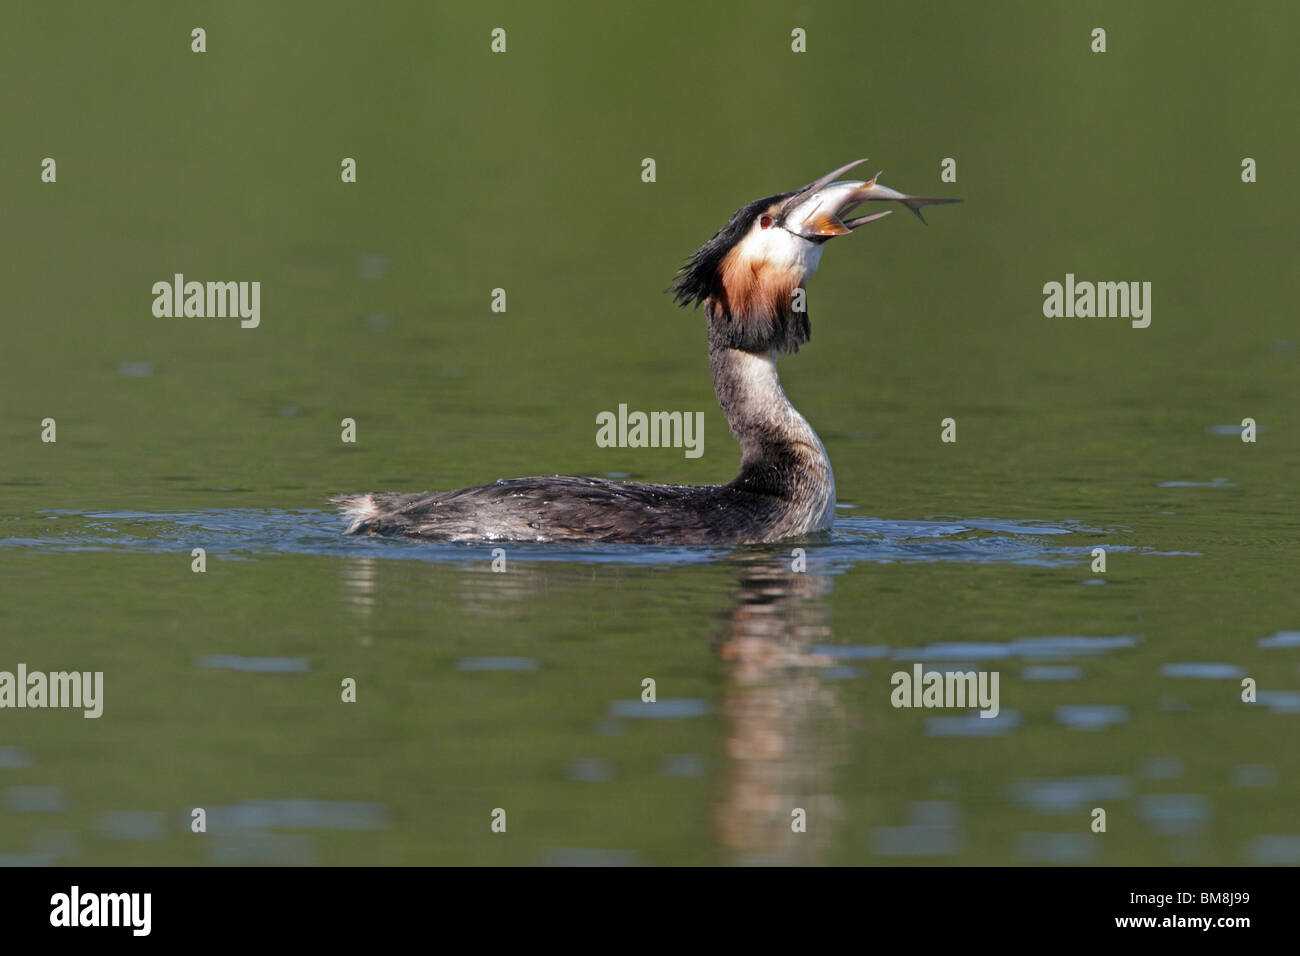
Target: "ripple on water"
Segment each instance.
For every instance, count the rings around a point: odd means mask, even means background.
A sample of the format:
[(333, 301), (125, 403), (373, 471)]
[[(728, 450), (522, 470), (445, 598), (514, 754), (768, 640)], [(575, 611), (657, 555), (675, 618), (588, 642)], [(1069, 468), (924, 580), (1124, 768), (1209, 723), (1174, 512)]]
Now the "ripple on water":
[(1199, 794), (1155, 794), (1138, 797), (1138, 816), (1160, 834), (1171, 836), (1190, 836), (1199, 833), (1204, 827), (1210, 816), (1210, 803), (1208, 798)]
[(1084, 675), (1083, 668), (1072, 665), (1035, 665), (1022, 668), (1020, 676), (1023, 681), (1059, 681), (1080, 680)]
[[(238, 804), (209, 807), (207, 813), (208, 832), (233, 833), (278, 829), (379, 830), (387, 828), (387, 808), (385, 804), (296, 798), (247, 800)], [(181, 824), (188, 831), (188, 811)]]
[(1183, 776), (1186, 771), (1185, 763), (1177, 757), (1158, 757), (1146, 759), (1142, 761), (1139, 772), (1145, 779), (1175, 779)]
[(57, 830), (43, 830), (33, 834), (30, 843), (31, 848), (34, 852), (47, 855), (56, 859), (74, 859), (81, 854), (81, 845), (78, 832), (70, 830), (59, 829)]
[[(392, 558), (436, 562), (477, 562), (490, 558), (490, 543), (444, 543), (343, 535), (344, 520), (335, 512), (323, 510), (235, 509), (154, 513), (134, 511), (83, 512), (57, 511), (16, 518), (0, 546), (38, 548), (56, 551), (94, 551), (185, 552), (202, 545), (213, 560), (246, 560), (251, 554), (282, 553)], [(840, 518), (831, 532), (811, 537), (805, 544), (810, 569), (836, 574), (860, 562), (938, 562), (1009, 563), (1048, 566), (1078, 565), (1087, 562), (1102, 530), (1070, 522), (1052, 523), (990, 519), (937, 518), (920, 521), (896, 521), (849, 516)], [(550, 562), (689, 565), (711, 563), (734, 553), (738, 548), (510, 543), (511, 560)], [(743, 549), (750, 552), (766, 547), (781, 563), (788, 559), (789, 549), (783, 545)], [(1071, 545), (1065, 540), (1076, 534), (1089, 534), (1087, 545)], [(1140, 550), (1106, 540), (1108, 551)]]
[(316, 862), (316, 840), (309, 835), (261, 833), (241, 833), (233, 835), (214, 835), (208, 858), (215, 864), (236, 866), (269, 865), (310, 866)]
[(1231, 769), (1231, 782), (1234, 787), (1249, 788), (1275, 786), (1279, 779), (1279, 774), (1276, 768), (1268, 765), (1240, 765)]
[(1300, 691), (1262, 690), (1257, 693), (1257, 702), (1269, 708), (1270, 712), (1283, 715), (1300, 714)]
[(205, 668), (266, 673), (298, 673), (307, 672), (309, 668), (306, 660), (295, 658), (251, 657), (231, 655), (202, 655), (195, 660), (196, 666)]
[(615, 775), (615, 768), (612, 761), (602, 758), (580, 758), (570, 762), (565, 771), (565, 776), (570, 780), (580, 782), (606, 782), (613, 779)]
[(1198, 662), (1167, 663), (1161, 667), (1162, 676), (1180, 678), (1217, 679), (1228, 679), (1239, 678), (1245, 675), (1245, 669), (1226, 663)]
[(1095, 858), (1097, 851), (1096, 838), (1088, 834), (1070, 833), (1020, 832), (1015, 835), (1014, 852), (1017, 858), (1029, 862), (1070, 864), (1087, 862)]
[(711, 711), (708, 702), (702, 699), (675, 699), (669, 698), (647, 703), (638, 699), (613, 701), (609, 706), (609, 712), (612, 717), (665, 719), (697, 717), (706, 715)]
[(1275, 634), (1258, 640), (1257, 645), (1262, 648), (1281, 648), (1300, 647), (1300, 631), (1280, 631)]
[(1235, 488), (1240, 486), (1238, 484), (1230, 482), (1225, 478), (1215, 478), (1208, 482), (1188, 481), (1169, 481), (1156, 483), (1157, 487), (1173, 488), (1174, 487), (1202, 487), (1206, 488), (1217, 487)]
[(660, 772), (663, 776), (676, 777), (701, 777), (707, 775), (707, 762), (702, 756), (695, 754), (671, 754), (665, 757), (660, 767)]
[(380, 278), (388, 274), (391, 267), (391, 260), (389, 256), (379, 253), (367, 253), (360, 257), (358, 263), (358, 273), (362, 278), (371, 279)]
[(891, 857), (927, 857), (956, 855), (962, 851), (963, 841), (958, 827), (959, 811), (955, 804), (945, 801), (926, 801), (910, 804), (910, 822), (902, 826), (872, 828), (870, 839), (872, 855)]
[(1100, 800), (1117, 799), (1128, 799), (1132, 794), (1132, 786), (1128, 778), (1121, 776), (1091, 776), (1087, 777), (1041, 778), (1017, 780), (1011, 785), (1010, 794), (1012, 800), (1039, 813), (1060, 813), (1073, 812), (1093, 806)]
[(1046, 659), (1101, 655), (1114, 650), (1136, 646), (1143, 638), (1136, 636), (1090, 637), (1070, 636), (1019, 638), (1007, 642), (989, 643), (941, 642), (916, 648), (900, 648), (892, 652), (893, 659), (915, 661), (975, 661), (1013, 658)]
[(110, 839), (149, 840), (162, 839), (165, 834), (165, 814), (157, 811), (110, 811), (99, 814), (96, 831), (102, 836)]
[(55, 786), (14, 785), (4, 789), (4, 804), (7, 811), (19, 813), (59, 813), (67, 811), (67, 803), (63, 788)]
[(887, 658), (892, 650), (886, 646), (848, 645), (834, 645), (814, 644), (809, 651), (813, 655), (829, 657), (838, 660), (861, 660)]
[(467, 671), (528, 671), (538, 669), (539, 664), (536, 659), (524, 657), (497, 656), (499, 657), (465, 657), (458, 660), (456, 666), (458, 670)]
[(1015, 639), (1012, 643), (1013, 652), (1018, 656), (1029, 658), (1051, 658), (1102, 655), (1114, 650), (1134, 647), (1144, 639), (1140, 636), (1125, 635), (1096, 637), (1070, 635)]
[(977, 661), (1006, 658), (1012, 654), (1009, 644), (962, 642), (941, 642), (918, 648), (901, 648), (894, 651), (893, 658), (897, 660), (922, 661), (948, 661), (952, 660)]
[(818, 673), (818, 677), (823, 680), (849, 680), (865, 676), (867, 672), (865, 668), (848, 665), (837, 665), (823, 668)]
[[(1204, 427), (1207, 434), (1240, 438), (1243, 433), (1243, 426), (1239, 424), (1235, 425), (1231, 424), (1225, 424), (1221, 425), (1209, 425)], [(1264, 426), (1257, 426), (1255, 427), (1256, 434), (1261, 434), (1269, 430)]]
[(1100, 731), (1111, 725), (1128, 721), (1128, 711), (1127, 707), (1116, 705), (1066, 705), (1055, 708), (1054, 715), (1057, 722), (1077, 729), (1092, 731)]
[(1019, 726), (1021, 721), (1018, 711), (1003, 709), (994, 717), (981, 717), (978, 711), (972, 711), (964, 715), (931, 717), (926, 720), (925, 729), (926, 735), (932, 737), (971, 737), (1002, 736), (1008, 734)]
[(26, 751), (16, 746), (0, 746), (0, 769), (19, 769), (31, 766), (32, 761)]
[(1246, 846), (1244, 855), (1250, 862), (1258, 864), (1300, 864), (1300, 835), (1287, 834), (1285, 835), (1265, 835), (1254, 838)]

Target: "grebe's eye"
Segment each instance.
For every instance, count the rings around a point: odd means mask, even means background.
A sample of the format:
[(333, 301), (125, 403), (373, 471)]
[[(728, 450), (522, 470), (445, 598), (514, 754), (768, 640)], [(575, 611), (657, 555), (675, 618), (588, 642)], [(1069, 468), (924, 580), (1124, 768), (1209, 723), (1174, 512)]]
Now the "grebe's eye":
[(771, 216), (764, 215), (759, 219), (760, 228), (767, 229), (773, 225), (773, 220)]

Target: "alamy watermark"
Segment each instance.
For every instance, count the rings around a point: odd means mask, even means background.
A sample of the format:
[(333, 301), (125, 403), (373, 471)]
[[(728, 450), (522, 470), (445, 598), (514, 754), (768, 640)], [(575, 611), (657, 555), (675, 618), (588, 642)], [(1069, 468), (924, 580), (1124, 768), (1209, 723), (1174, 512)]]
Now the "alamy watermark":
[(163, 280), (153, 284), (152, 289), (154, 295), (153, 316), (163, 318), (183, 317), (216, 318), (239, 317), (241, 328), (257, 328), (260, 323), (260, 281), (210, 281), (205, 283), (194, 281), (186, 282), (183, 275), (178, 273), (169, 281)]
[(700, 458), (703, 453), (704, 412), (629, 412), (627, 404), (619, 404), (617, 413), (605, 410), (596, 415), (597, 432), (596, 441), (597, 447), (654, 447), (685, 448), (685, 458)]
[(16, 672), (0, 671), (0, 708), (66, 708), (83, 709), (85, 718), (99, 718), (103, 711), (103, 672), (58, 672), (28, 671), (25, 663), (18, 663)]
[(1112, 317), (1129, 318), (1133, 328), (1147, 328), (1151, 321), (1151, 282), (1106, 282), (1076, 281), (1073, 273), (1067, 273), (1064, 284), (1052, 280), (1043, 286), (1044, 301), (1042, 314), (1047, 317)]
[(995, 719), (1000, 711), (999, 696), (1000, 672), (974, 671), (925, 671), (921, 663), (916, 663), (911, 673), (899, 670), (891, 675), (891, 703), (894, 708), (924, 707), (929, 708), (980, 708), (979, 717)]
[(72, 885), (68, 893), (56, 893), (50, 897), (51, 911), (49, 921), (52, 927), (130, 927), (134, 936), (148, 936), (151, 931), (151, 892), (105, 893), (82, 892), (78, 885)]

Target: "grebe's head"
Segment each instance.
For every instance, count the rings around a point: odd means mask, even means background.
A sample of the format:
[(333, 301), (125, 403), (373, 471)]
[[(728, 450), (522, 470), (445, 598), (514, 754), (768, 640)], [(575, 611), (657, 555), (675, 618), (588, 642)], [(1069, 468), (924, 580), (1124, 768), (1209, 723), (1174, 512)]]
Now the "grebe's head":
[(800, 189), (756, 200), (739, 209), (728, 223), (686, 261), (671, 289), (678, 304), (703, 304), (716, 339), (726, 346), (756, 352), (795, 352), (811, 335), (806, 306), (806, 283), (818, 266), (825, 242), (888, 215), (890, 211), (854, 218), (852, 214), (864, 201), (898, 200), (919, 215), (923, 205), (960, 201), (908, 196), (876, 183), (879, 173), (872, 180), (835, 182), (836, 178), (866, 160), (862, 159), (839, 168)]

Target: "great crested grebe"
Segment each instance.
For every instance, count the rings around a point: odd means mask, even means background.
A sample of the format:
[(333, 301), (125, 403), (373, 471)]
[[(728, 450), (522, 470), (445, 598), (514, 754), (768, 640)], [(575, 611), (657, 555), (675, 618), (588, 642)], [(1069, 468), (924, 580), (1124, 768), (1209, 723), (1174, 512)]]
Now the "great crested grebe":
[(794, 353), (811, 336), (803, 289), (819, 263), (825, 242), (890, 213), (848, 218), (863, 201), (896, 199), (921, 217), (921, 206), (960, 200), (907, 196), (872, 181), (834, 181), (866, 159), (844, 165), (802, 188), (750, 202), (685, 262), (670, 290), (679, 304), (703, 304), (707, 320), (710, 367), (717, 399), (742, 450), (740, 475), (725, 485), (683, 486), (559, 476), (512, 479), (449, 492), (349, 494), (331, 498), (351, 520), (347, 532), (447, 541), (591, 542), (708, 545), (769, 542), (832, 527), (836, 491), (831, 466), (820, 439), (784, 394), (776, 372), (777, 353)]

